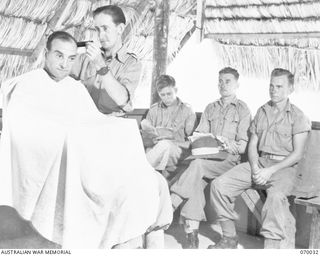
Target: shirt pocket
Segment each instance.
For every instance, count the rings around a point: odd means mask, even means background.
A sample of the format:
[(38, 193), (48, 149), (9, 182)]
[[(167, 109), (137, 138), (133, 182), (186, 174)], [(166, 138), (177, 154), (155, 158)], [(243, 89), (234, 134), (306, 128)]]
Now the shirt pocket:
[(234, 140), (235, 140), (238, 132), (238, 128), (240, 120), (239, 116), (237, 113), (233, 113), (231, 114), (227, 114), (224, 118), (224, 124), (223, 131), (223, 135), (229, 139)]
[(292, 129), (291, 125), (277, 124), (274, 131), (275, 135), (276, 143), (280, 149), (288, 152), (290, 152), (293, 150), (292, 139)]
[(291, 125), (277, 124), (279, 125), (276, 125), (275, 131), (281, 135), (282, 136), (287, 137), (291, 137), (292, 135), (292, 129)]

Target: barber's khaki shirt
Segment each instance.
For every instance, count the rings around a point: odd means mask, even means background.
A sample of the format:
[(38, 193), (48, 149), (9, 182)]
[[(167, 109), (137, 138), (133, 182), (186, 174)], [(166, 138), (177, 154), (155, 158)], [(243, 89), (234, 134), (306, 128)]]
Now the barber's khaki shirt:
[(127, 49), (123, 46), (112, 59), (108, 60), (106, 58), (106, 63), (110, 69), (109, 71), (127, 91), (128, 95), (128, 102), (122, 106), (118, 106), (116, 102), (112, 99), (104, 88), (100, 76), (96, 74), (96, 70), (93, 64), (85, 54), (78, 55), (78, 60), (76, 61), (71, 74), (76, 80), (81, 80), (86, 87), (96, 105), (100, 112), (107, 114), (114, 112), (120, 112), (122, 111), (127, 112), (133, 109), (132, 101), (134, 94), (139, 82), (142, 68), (142, 64), (138, 61), (136, 56), (132, 53), (127, 52)]
[(311, 122), (299, 108), (292, 104), (288, 100), (286, 105), (283, 111), (275, 114), (273, 110), (272, 102), (270, 101), (265, 104), (259, 108), (250, 128), (250, 133), (255, 133), (258, 137), (258, 150), (264, 152), (272, 154), (286, 156), (290, 154), (293, 150), (293, 135), (300, 133), (307, 132), (311, 130)]
[(250, 124), (251, 120), (251, 116), (250, 111), (246, 104), (242, 101), (235, 97), (227, 106), (223, 107), (221, 99), (209, 104), (205, 109), (201, 117), (200, 123), (196, 129), (197, 132), (207, 133), (211, 133), (215, 136), (223, 136), (231, 140), (241, 141), (240, 140), (248, 141), (248, 131)]
[(161, 102), (156, 103), (151, 106), (146, 118), (154, 127), (159, 127), (172, 128), (174, 132), (175, 140), (183, 142), (190, 135), (191, 135), (195, 127), (196, 121), (196, 114), (189, 105), (183, 102), (178, 98), (176, 104), (172, 105), (168, 107)]

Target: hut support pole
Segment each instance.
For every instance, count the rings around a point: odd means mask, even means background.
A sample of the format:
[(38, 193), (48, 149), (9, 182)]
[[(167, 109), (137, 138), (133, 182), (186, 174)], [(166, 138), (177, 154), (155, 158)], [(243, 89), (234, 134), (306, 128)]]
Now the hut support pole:
[(155, 10), (155, 20), (154, 31), (153, 54), (153, 68), (152, 75), (151, 98), (151, 104), (156, 103), (159, 99), (156, 88), (156, 79), (162, 74), (166, 73), (167, 59), (168, 37), (169, 20), (170, 12), (169, 0), (162, 0), (157, 6)]
[(197, 31), (196, 30), (197, 40), (200, 43), (202, 40), (204, 36), (203, 29), (204, 20), (205, 14), (205, 4), (206, 6), (205, 0), (197, 0), (197, 6), (196, 21), (196, 25)]

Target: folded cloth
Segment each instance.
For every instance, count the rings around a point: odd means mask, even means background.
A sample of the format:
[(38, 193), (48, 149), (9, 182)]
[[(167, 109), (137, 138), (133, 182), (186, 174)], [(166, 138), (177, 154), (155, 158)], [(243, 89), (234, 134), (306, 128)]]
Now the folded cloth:
[[(144, 234), (150, 227), (156, 225), (159, 211), (159, 183), (155, 172), (147, 162), (136, 122), (134, 120), (105, 116), (98, 111), (87, 91), (82, 84), (68, 77), (59, 82), (52, 80), (43, 69), (38, 69), (25, 74), (3, 84), (2, 89), (4, 93), (4, 115), (3, 131), (0, 142), (0, 205), (8, 205), (14, 207), (24, 219), (30, 220), (39, 233), (46, 238), (68, 248), (108, 248)], [(163, 222), (171, 222), (172, 212), (164, 212)]]

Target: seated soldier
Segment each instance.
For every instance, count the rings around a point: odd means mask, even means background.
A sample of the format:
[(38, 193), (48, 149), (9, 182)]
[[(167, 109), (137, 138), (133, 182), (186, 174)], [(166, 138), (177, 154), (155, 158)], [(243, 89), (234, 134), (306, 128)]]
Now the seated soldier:
[(147, 115), (146, 119), (141, 122), (142, 130), (150, 132), (154, 134), (154, 145), (146, 149), (146, 155), (149, 162), (155, 169), (161, 171), (166, 177), (167, 175), (166, 171), (174, 171), (175, 167), (179, 160), (184, 154), (189, 146), (189, 144), (186, 140), (189, 135), (191, 135), (195, 127), (196, 115), (189, 105), (183, 102), (176, 96), (177, 90), (175, 79), (168, 75), (161, 75), (157, 80), (156, 84), (158, 93), (161, 101), (152, 105)]
[(185, 231), (187, 234), (187, 248), (198, 248), (199, 241), (198, 238), (198, 230), (200, 221), (207, 220), (203, 209), (205, 205), (204, 188), (204, 182), (203, 178), (210, 179), (214, 179), (238, 164), (240, 159), (240, 154), (244, 153), (248, 140), (247, 131), (250, 125), (251, 115), (247, 105), (236, 97), (236, 91), (239, 86), (238, 81), (239, 75), (236, 69), (227, 67), (219, 71), (219, 81), (218, 86), (221, 97), (220, 99), (208, 105), (202, 115), (199, 126), (196, 129), (197, 132), (206, 133), (210, 133), (214, 136), (217, 136), (224, 141), (225, 147), (227, 152), (225, 160), (201, 159), (196, 159), (192, 161), (188, 168), (171, 187), (171, 197), (174, 209), (175, 209), (183, 202), (181, 214), (185, 219)]
[(243, 163), (233, 168), (229, 171), (212, 182), (211, 187), (211, 202), (215, 209), (222, 228), (223, 236), (221, 240), (215, 245), (209, 246), (209, 249), (220, 248), (236, 248), (238, 244), (234, 222), (237, 217), (234, 207), (234, 203), (237, 196), (250, 187), (261, 187), (267, 190), (267, 198), (261, 213), (262, 217), (262, 226), (260, 234), (265, 237), (264, 244), (264, 248), (279, 248), (281, 240), (285, 238), (285, 223), (287, 218), (294, 219), (289, 210), (289, 204), (286, 197), (291, 193), (294, 183), (297, 163), (302, 157), (308, 133), (311, 128), (310, 122), (301, 110), (291, 103), (288, 98), (289, 94), (293, 91), (294, 77), (288, 70), (282, 69), (274, 69), (271, 74), (271, 78), (269, 92), (271, 100), (259, 108), (250, 128), (251, 135), (248, 150), (248, 154), (249, 162)]

